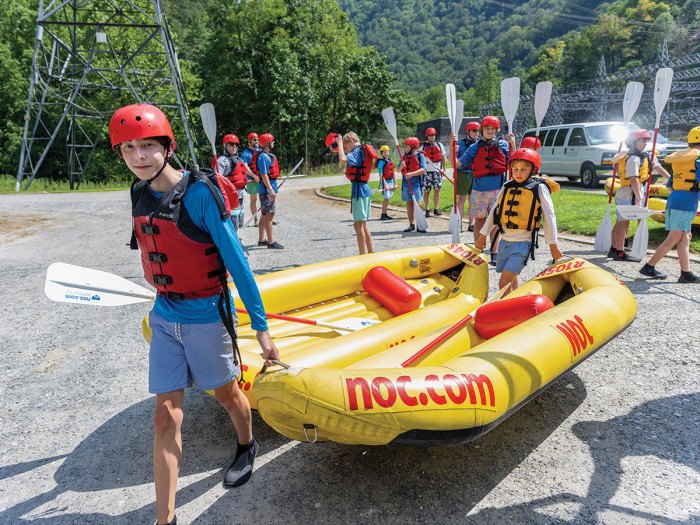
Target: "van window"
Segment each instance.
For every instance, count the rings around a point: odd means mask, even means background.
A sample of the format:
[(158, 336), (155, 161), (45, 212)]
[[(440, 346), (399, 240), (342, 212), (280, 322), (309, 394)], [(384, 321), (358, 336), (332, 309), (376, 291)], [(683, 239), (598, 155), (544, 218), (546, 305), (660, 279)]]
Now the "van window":
[(543, 140), (542, 143), (546, 146), (551, 146), (553, 142), (556, 132), (555, 128), (550, 130), (547, 130), (547, 132), (546, 136)]
[(587, 145), (583, 128), (578, 127), (573, 129), (569, 137), (568, 142), (568, 146), (583, 146)]
[(558, 146), (563, 146), (565, 141), (566, 136), (569, 130), (569, 128), (562, 128), (560, 129), (559, 129), (554, 140), (553, 146), (557, 147)]
[(528, 131), (523, 135), (523, 139), (529, 137), (534, 137), (535, 135), (535, 131)]

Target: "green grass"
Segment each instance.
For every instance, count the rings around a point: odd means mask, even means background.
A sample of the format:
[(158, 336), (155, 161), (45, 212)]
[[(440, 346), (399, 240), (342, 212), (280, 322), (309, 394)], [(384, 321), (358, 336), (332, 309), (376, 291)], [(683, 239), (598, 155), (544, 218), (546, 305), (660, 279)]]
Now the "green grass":
[[(23, 188), (20, 193), (53, 193), (70, 192), (69, 181), (60, 181), (36, 178), (31, 184), (26, 192)], [(85, 181), (80, 184), (79, 189), (74, 191), (85, 192), (113, 191), (129, 189), (132, 180), (126, 180), (106, 181), (97, 182), (93, 181)], [(16, 177), (8, 175), (0, 175), (0, 193), (15, 193), (16, 183)]]
[[(599, 194), (570, 190), (562, 190), (552, 195), (559, 232), (566, 232), (594, 237), (606, 209), (608, 196)], [(651, 245), (658, 245), (666, 238), (666, 232), (663, 225), (649, 218), (649, 240)], [(449, 212), (452, 206), (453, 198), (453, 187), (449, 182), (445, 181), (441, 192), (439, 210)], [(346, 198), (350, 197), (350, 183), (323, 189), (329, 195)], [(700, 253), (700, 227), (694, 225), (690, 249), (692, 253)], [(390, 204), (398, 206), (404, 205), (400, 198), (401, 191), (395, 191)], [(373, 194), (372, 201), (378, 203), (382, 202), (381, 191)], [(630, 226), (630, 237), (636, 229), (636, 222), (632, 222)], [(378, 182), (369, 183), (374, 190), (378, 187)], [(614, 203), (610, 211), (614, 220)], [(431, 208), (433, 195), (431, 195)]]

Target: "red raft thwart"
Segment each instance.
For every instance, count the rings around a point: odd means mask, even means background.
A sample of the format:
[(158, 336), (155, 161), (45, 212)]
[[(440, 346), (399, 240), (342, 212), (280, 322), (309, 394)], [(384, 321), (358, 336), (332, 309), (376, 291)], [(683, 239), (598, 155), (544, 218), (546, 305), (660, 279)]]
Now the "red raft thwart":
[(421, 303), (421, 295), (419, 291), (409, 284), (403, 279), (386, 268), (382, 266), (376, 266), (369, 270), (364, 277), (362, 282), (364, 290), (372, 297), (378, 301), (395, 315), (401, 315), (410, 312), (419, 308)]
[(489, 339), (518, 325), (555, 306), (547, 296), (539, 294), (532, 294), (499, 301), (481, 306), (477, 311), (475, 317), (475, 328), (481, 337)]

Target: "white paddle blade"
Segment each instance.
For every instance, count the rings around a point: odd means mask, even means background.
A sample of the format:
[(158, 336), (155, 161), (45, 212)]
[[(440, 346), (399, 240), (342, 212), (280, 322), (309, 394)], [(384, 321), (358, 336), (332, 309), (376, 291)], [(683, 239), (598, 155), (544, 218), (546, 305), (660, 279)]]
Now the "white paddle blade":
[(425, 214), (415, 196), (413, 194), (412, 199), (414, 203), (414, 214), (417, 228), (423, 230), (428, 230), (428, 223)]
[(450, 215), (449, 226), (449, 231), (452, 235), (452, 244), (460, 244), (461, 217), (454, 206)]
[(387, 129), (394, 141), (394, 142), (398, 144), (397, 133), (397, 127), (394, 112), (392, 107), (389, 107), (382, 110), (382, 115), (385, 125)]
[(216, 120), (214, 106), (210, 103), (205, 103), (200, 106), (200, 115), (205, 133), (215, 154), (216, 154), (216, 149), (215, 144), (216, 140)]
[(612, 241), (611, 237), (612, 229), (612, 222), (610, 210), (610, 205), (609, 203), (605, 214), (599, 225), (595, 238), (594, 245), (594, 249), (596, 252), (607, 253), (611, 247)]
[(508, 133), (511, 133), (513, 121), (519, 105), (520, 91), (520, 80), (517, 76), (504, 79), (501, 83), (501, 102), (504, 115), (508, 124)]
[(62, 302), (103, 306), (119, 306), (155, 300), (155, 294), (149, 290), (114, 274), (64, 263), (54, 263), (48, 267), (44, 291), (47, 297), (52, 300)]
[(617, 212), (623, 220), (631, 220), (644, 219), (648, 216), (658, 214), (658, 210), (652, 210), (648, 208), (640, 206), (632, 205), (617, 205), (616, 208)]
[(449, 120), (450, 120), (451, 129), (452, 133), (457, 133), (457, 129), (455, 127), (456, 124), (455, 119), (457, 110), (456, 103), (456, 93), (454, 84), (448, 83), (446, 86), (446, 102)]
[(464, 102), (461, 98), (456, 101), (456, 106), (455, 129), (455, 134), (458, 135), (461, 127), (464, 116)]
[(535, 119), (537, 128), (540, 127), (549, 108), (553, 84), (549, 81), (542, 81), (536, 85), (534, 105)]
[(634, 237), (632, 246), (631, 255), (633, 258), (641, 260), (646, 254), (648, 246), (648, 225), (645, 217), (639, 224)]
[(674, 73), (673, 69), (669, 68), (662, 68), (657, 71), (654, 96), (654, 100), (656, 113), (656, 119), (655, 128), (659, 128), (660, 118), (669, 97)]
[(631, 121), (640, 103), (644, 87), (641, 82), (630, 81), (627, 85), (625, 91), (623, 102), (623, 117), (624, 125)]

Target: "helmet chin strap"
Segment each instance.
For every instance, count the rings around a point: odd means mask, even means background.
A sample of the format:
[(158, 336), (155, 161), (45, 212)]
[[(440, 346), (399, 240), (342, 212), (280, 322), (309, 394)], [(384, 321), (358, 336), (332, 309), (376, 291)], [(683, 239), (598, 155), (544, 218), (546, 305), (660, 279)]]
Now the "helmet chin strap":
[(147, 184), (151, 185), (154, 180), (158, 178), (163, 171), (167, 165), (171, 157), (171, 153), (169, 151), (170, 147), (169, 143), (166, 148), (166, 153), (163, 165), (162, 166), (154, 176), (146, 181)]

